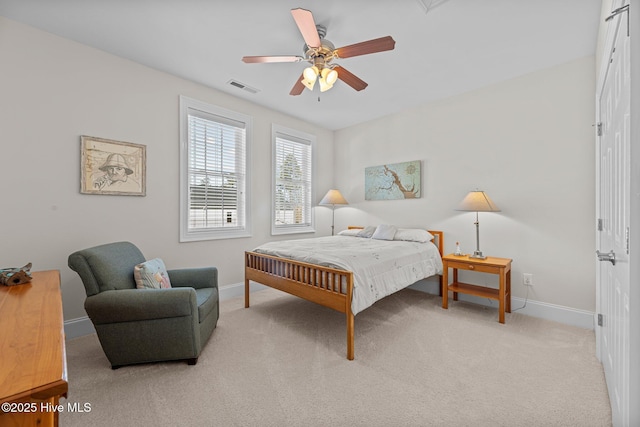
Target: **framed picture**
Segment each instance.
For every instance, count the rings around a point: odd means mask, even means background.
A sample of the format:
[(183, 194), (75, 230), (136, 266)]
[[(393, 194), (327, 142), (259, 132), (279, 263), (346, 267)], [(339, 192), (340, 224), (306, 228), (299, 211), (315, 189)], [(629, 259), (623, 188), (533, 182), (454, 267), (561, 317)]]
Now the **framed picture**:
[(365, 168), (365, 200), (386, 200), (413, 199), (421, 197), (421, 161), (414, 161), (370, 167)]
[(146, 196), (146, 146), (132, 143), (111, 140), (88, 136), (81, 136), (81, 193), (86, 194), (113, 195), (123, 195)]

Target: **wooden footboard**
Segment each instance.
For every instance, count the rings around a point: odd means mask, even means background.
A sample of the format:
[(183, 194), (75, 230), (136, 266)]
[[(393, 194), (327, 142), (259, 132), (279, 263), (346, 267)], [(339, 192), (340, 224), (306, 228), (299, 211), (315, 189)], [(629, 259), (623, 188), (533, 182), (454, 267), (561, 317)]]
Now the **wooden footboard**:
[[(245, 308), (250, 307), (250, 281), (254, 281), (330, 308), (346, 314), (347, 344), (347, 359), (354, 360), (354, 316), (351, 309), (351, 304), (353, 292), (353, 272), (341, 270), (259, 253), (248, 251), (245, 254)], [(434, 243), (438, 248), (441, 258), (443, 254), (443, 231), (428, 231), (436, 237)], [(440, 276), (440, 293), (443, 289), (442, 275)]]
[(249, 286), (251, 280), (333, 309), (346, 314), (347, 336), (347, 358), (352, 361), (354, 357), (354, 316), (351, 309), (351, 304), (353, 288), (353, 272), (335, 269), (253, 252), (245, 252), (245, 307), (248, 308), (250, 304), (249, 297), (250, 291)]

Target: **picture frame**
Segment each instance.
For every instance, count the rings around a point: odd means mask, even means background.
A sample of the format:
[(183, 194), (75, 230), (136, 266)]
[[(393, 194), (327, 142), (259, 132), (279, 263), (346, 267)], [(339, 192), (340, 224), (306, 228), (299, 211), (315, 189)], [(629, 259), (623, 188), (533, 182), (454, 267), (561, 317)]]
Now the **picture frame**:
[(83, 135), (81, 139), (81, 186), (80, 190), (81, 194), (111, 195), (146, 196), (146, 146), (139, 144)]
[(413, 161), (369, 167), (365, 167), (365, 200), (389, 200), (412, 199), (420, 198), (422, 196), (421, 183), (421, 160), (415, 160)]

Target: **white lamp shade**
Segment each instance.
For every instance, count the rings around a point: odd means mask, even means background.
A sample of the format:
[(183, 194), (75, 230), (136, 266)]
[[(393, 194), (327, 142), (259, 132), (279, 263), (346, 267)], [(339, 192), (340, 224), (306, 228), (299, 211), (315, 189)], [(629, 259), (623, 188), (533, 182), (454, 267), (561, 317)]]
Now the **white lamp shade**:
[(319, 203), (321, 205), (347, 205), (348, 203), (339, 190), (335, 189), (330, 189)]
[(466, 197), (461, 202), (456, 210), (462, 211), (485, 212), (499, 212), (500, 210), (489, 197), (484, 191), (476, 190), (468, 193)]

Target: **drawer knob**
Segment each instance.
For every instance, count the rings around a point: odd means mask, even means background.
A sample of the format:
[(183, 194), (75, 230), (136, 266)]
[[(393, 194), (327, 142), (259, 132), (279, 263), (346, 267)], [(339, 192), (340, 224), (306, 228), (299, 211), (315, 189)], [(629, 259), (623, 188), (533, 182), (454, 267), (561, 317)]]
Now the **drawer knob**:
[(469, 269), (472, 270), (475, 268), (474, 265), (469, 265)]

